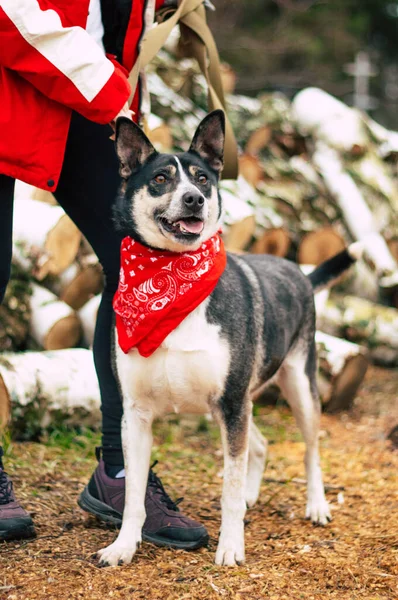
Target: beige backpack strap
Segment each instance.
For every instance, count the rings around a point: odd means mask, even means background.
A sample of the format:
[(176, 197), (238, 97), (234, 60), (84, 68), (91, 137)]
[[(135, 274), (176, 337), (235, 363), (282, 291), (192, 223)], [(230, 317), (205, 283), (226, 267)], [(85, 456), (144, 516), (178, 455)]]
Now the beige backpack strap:
[[(132, 90), (136, 88), (139, 72), (148, 65), (165, 43), (172, 30), (179, 21), (183, 39), (185, 44), (189, 44), (189, 50), (196, 59), (208, 85), (208, 101), (210, 109), (221, 109), (225, 111), (225, 103), (221, 79), (219, 58), (215, 42), (207, 23), (203, 0), (181, 0), (177, 9), (169, 18), (152, 29), (145, 35), (142, 43), (139, 56), (130, 74), (129, 80)], [(224, 160), (223, 178), (236, 178), (238, 174), (237, 143), (230, 123), (226, 115), (226, 134)]]

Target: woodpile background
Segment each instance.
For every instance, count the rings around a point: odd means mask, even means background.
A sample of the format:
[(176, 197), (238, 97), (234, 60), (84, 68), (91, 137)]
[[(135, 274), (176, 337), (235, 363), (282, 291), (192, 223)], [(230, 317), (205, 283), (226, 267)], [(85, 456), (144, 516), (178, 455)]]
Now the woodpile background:
[[(319, 385), (325, 410), (336, 411), (350, 408), (364, 377), (369, 360), (386, 367), (398, 367), (398, 174), (397, 169), (398, 133), (388, 131), (365, 115), (343, 104), (319, 89), (309, 88), (300, 92), (292, 101), (279, 93), (247, 97), (233, 94), (236, 75), (224, 64), (223, 75), (229, 115), (240, 146), (240, 178), (236, 181), (221, 181), (221, 192), (225, 205), (224, 238), (229, 251), (273, 254), (298, 262), (306, 272), (356, 240), (361, 240), (365, 248), (364, 258), (329, 293), (321, 293), (317, 299), (319, 371)], [(20, 436), (34, 437), (53, 422), (99, 424), (99, 395), (91, 349), (102, 284), (102, 270), (88, 244), (51, 194), (18, 183), (15, 200), (13, 275), (3, 304), (0, 308), (0, 420), (11, 425)], [(167, 47), (159, 53), (150, 68), (148, 82), (152, 98), (152, 112), (146, 125), (149, 137), (161, 152), (187, 150), (196, 126), (207, 112), (207, 96), (205, 83), (194, 61), (184, 56), (173, 35)], [(270, 398), (269, 391), (255, 390), (255, 398)]]

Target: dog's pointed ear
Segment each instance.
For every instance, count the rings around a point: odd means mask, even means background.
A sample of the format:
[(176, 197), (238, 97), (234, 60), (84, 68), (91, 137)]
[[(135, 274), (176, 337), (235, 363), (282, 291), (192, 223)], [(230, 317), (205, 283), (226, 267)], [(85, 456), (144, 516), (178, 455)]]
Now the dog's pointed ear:
[(223, 161), (225, 137), (225, 118), (223, 110), (215, 110), (205, 117), (199, 125), (196, 131), (189, 150), (195, 152), (204, 160), (216, 171), (220, 173), (223, 167)]
[(157, 152), (141, 128), (128, 118), (124, 117), (119, 117), (116, 121), (116, 131), (115, 142), (116, 152), (120, 162), (119, 172), (122, 178), (128, 179), (133, 171), (143, 164), (151, 155)]

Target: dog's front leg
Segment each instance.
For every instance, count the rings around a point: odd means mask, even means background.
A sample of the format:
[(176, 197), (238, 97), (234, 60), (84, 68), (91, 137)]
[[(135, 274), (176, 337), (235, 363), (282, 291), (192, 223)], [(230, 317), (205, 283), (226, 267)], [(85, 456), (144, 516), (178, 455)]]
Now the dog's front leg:
[(125, 504), (121, 529), (117, 538), (110, 546), (98, 552), (101, 566), (112, 566), (130, 563), (142, 539), (142, 529), (145, 519), (145, 495), (149, 469), (150, 456), (152, 445), (152, 426), (153, 416), (151, 412), (139, 410), (135, 407), (133, 402), (125, 403), (122, 424), (122, 439), (126, 478)]
[(232, 419), (228, 424), (219, 413), (215, 415), (220, 424), (224, 455), (224, 467), (223, 486), (221, 503), (222, 513), (222, 519), (219, 540), (215, 560), (216, 565), (233, 566), (244, 562), (245, 558), (244, 531), (244, 517), (246, 512), (245, 489), (248, 461), (249, 419), (249, 412), (246, 414), (236, 415), (237, 419)]

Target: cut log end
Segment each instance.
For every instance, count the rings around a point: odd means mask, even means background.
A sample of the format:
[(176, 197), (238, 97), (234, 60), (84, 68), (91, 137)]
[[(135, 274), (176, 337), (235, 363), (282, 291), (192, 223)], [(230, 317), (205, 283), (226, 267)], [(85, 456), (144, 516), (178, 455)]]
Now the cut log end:
[(264, 174), (263, 169), (257, 157), (253, 156), (249, 154), (242, 154), (239, 158), (239, 171), (246, 181), (254, 187), (256, 187), (260, 181), (262, 181)]
[(269, 254), (281, 257), (285, 257), (289, 250), (291, 242), (288, 232), (283, 228), (274, 228), (264, 232), (264, 234), (252, 245), (251, 252), (258, 254)]
[(359, 388), (366, 374), (369, 362), (364, 355), (360, 354), (348, 358), (343, 369), (334, 380), (331, 395), (329, 400), (324, 406), (325, 412), (332, 413), (350, 410)]
[(397, 262), (398, 264), (398, 238), (393, 238), (389, 240), (387, 240), (387, 244), (390, 251), (392, 255)]
[(297, 259), (298, 259), (299, 264), (307, 264), (318, 265), (342, 251), (346, 246), (346, 244), (342, 237), (332, 227), (325, 227), (316, 231), (311, 232), (304, 236), (299, 246)]
[(152, 143), (159, 152), (170, 152), (173, 146), (173, 139), (170, 128), (165, 124), (161, 124), (161, 125), (153, 129), (148, 132), (148, 137)]
[(48, 233), (47, 239), (45, 244), (45, 248), (51, 258), (46, 266), (47, 270), (47, 274), (58, 275), (64, 271), (74, 260), (78, 252), (81, 239), (81, 233), (72, 221), (67, 215), (63, 215), (59, 220), (55, 227)]
[(265, 148), (266, 148), (270, 140), (272, 135), (272, 131), (270, 127), (266, 125), (264, 125), (252, 133), (249, 138), (247, 142), (245, 147), (245, 151), (247, 154), (256, 156)]
[(78, 310), (87, 303), (90, 298), (100, 293), (103, 287), (103, 278), (102, 269), (98, 263), (87, 267), (82, 271), (77, 276), (63, 291), (60, 295), (60, 300), (64, 301), (68, 305), (75, 310)]
[(35, 188), (33, 193), (31, 197), (32, 197), (32, 199), (36, 200), (52, 205), (57, 205), (57, 202), (54, 196), (51, 192), (37, 188)]
[(236, 252), (237, 251), (243, 251), (251, 241), (252, 237), (254, 234), (256, 224), (254, 215), (250, 215), (239, 221), (232, 224), (224, 236), (225, 245), (228, 250)]
[(76, 346), (82, 334), (81, 325), (78, 316), (73, 314), (61, 319), (55, 323), (48, 333), (45, 339), (44, 346), (46, 350), (56, 350), (72, 348)]
[(10, 418), (11, 410), (11, 402), (10, 397), (3, 379), (0, 374), (0, 434), (4, 430), (8, 423)]

